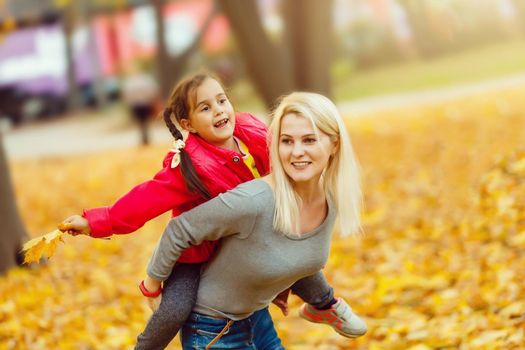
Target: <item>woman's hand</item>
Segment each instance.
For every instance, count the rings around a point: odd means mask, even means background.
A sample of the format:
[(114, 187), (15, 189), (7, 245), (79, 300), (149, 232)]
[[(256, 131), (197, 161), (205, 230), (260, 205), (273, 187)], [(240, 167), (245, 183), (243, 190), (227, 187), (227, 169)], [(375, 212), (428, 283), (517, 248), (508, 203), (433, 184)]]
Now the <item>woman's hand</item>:
[(272, 302), (275, 305), (280, 309), (284, 316), (287, 316), (289, 312), (288, 301), (288, 297), (291, 289), (287, 289), (282, 292), (278, 294)]
[(57, 226), (59, 230), (65, 232), (74, 236), (82, 234), (85, 235), (91, 235), (91, 230), (88, 221), (83, 217), (79, 215), (74, 215), (67, 218), (61, 223)]

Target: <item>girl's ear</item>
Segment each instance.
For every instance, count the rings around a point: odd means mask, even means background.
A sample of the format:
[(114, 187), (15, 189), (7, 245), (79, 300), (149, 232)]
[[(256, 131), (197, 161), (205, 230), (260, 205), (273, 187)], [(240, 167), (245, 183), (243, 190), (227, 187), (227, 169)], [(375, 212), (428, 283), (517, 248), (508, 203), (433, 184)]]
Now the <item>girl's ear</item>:
[(181, 126), (183, 128), (188, 131), (192, 133), (196, 133), (197, 131), (192, 127), (190, 119), (189, 118), (187, 119), (181, 119), (179, 123)]

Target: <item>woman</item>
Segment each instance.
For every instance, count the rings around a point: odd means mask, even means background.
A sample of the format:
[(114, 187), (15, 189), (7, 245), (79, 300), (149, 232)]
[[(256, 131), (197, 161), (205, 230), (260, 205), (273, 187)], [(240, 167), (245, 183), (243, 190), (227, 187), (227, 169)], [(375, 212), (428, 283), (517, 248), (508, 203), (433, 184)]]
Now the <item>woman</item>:
[[(221, 246), (202, 273), (196, 304), (182, 331), (183, 349), (217, 348), (256, 349), (283, 349), (267, 311), (268, 304), (281, 292), (302, 278), (314, 274), (323, 268), (328, 258), (332, 228), (338, 215), (342, 234), (355, 233), (359, 228), (359, 213), (361, 198), (358, 169), (344, 124), (333, 103), (324, 96), (312, 93), (297, 92), (286, 96), (276, 109), (270, 130), (271, 136), (270, 148), (272, 173), (268, 176), (245, 183), (172, 220), (163, 234), (151, 259), (144, 284), (148, 291), (160, 290), (161, 282), (166, 279), (183, 250), (204, 240), (216, 240), (222, 238)], [(355, 317), (354, 327), (366, 332), (366, 327), (345, 304), (348, 318)], [(301, 310), (302, 317), (310, 317), (308, 308)]]

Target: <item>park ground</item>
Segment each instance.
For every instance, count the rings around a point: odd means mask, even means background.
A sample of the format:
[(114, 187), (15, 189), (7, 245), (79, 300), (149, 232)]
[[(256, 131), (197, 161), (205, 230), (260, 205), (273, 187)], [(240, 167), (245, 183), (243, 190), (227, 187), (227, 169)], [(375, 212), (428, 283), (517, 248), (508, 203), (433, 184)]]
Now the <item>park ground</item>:
[[(458, 349), (462, 350), (525, 349), (525, 257), (522, 253), (525, 247), (525, 85), (520, 74), (438, 91), (378, 98), (365, 102), (339, 103), (361, 165), (364, 195), (363, 234), (345, 238), (335, 235), (329, 261), (324, 272), (338, 295), (344, 297), (367, 322), (370, 330), (366, 336), (354, 341), (341, 337), (324, 325), (308, 324), (297, 316), (298, 298), (291, 298), (292, 315), (284, 317), (272, 306), (271, 311), (284, 345), (290, 350), (366, 350), (417, 350)], [(45, 266), (33, 269), (14, 269), (0, 279), (0, 349), (130, 349), (149, 316), (149, 311), (136, 285), (143, 278), (148, 258), (168, 219), (165, 215), (147, 224), (135, 234), (95, 241), (86, 237), (68, 237)], [(88, 207), (107, 205), (134, 185), (150, 177), (158, 167), (169, 144), (169, 134), (150, 147), (137, 147), (134, 137), (136, 130), (118, 116), (113, 123), (102, 122), (104, 133), (78, 116), (59, 121), (71, 126), (49, 137), (64, 148), (73, 148), (69, 134), (79, 128), (82, 134), (107, 135), (114, 131), (129, 132), (128, 141), (112, 149), (87, 146), (89, 152), (54, 153), (50, 151), (35, 157), (47, 143), (32, 143), (28, 133), (52, 124), (37, 124), (8, 132), (6, 140), (19, 207), (30, 234), (36, 236), (52, 231), (64, 217)], [(34, 151), (25, 153), (12, 150), (15, 138)], [(169, 349), (180, 349), (176, 339)]]

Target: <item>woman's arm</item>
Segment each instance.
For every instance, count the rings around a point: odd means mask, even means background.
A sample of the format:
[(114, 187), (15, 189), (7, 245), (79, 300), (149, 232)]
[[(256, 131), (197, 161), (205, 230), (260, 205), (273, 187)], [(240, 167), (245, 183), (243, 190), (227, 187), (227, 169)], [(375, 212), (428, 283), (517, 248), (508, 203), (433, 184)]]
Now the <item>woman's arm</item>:
[(183, 251), (191, 245), (197, 245), (206, 240), (217, 240), (223, 237), (235, 234), (246, 236), (250, 234), (254, 226), (258, 211), (256, 196), (258, 185), (254, 192), (253, 182), (249, 182), (241, 185), (171, 220), (160, 239), (149, 263), (147, 271), (149, 276), (155, 279), (163, 281), (169, 276), (174, 265)]

